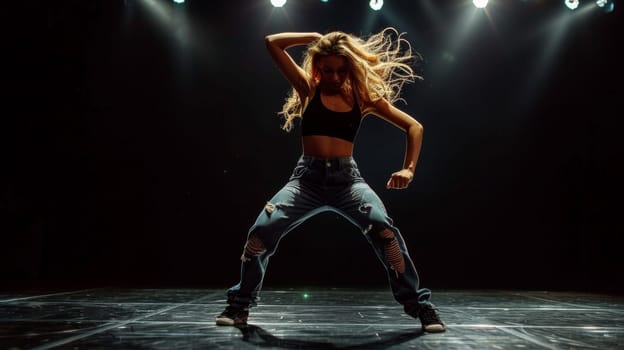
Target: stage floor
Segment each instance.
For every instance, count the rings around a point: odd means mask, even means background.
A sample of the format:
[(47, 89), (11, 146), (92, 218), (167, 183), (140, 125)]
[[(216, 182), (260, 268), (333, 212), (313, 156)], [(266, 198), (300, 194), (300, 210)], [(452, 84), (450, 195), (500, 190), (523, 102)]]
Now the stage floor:
[(102, 289), (50, 291), (43, 293), (0, 293), (0, 349), (9, 349), (285, 349), (602, 349), (624, 349), (624, 296), (560, 292), (492, 290), (435, 290), (432, 299), (448, 329), (445, 333), (422, 334), (419, 321), (404, 314), (387, 289), (344, 289), (320, 288), (265, 289), (259, 306), (251, 310), (249, 326), (242, 328), (216, 326), (213, 319), (224, 308), (224, 291), (215, 289)]

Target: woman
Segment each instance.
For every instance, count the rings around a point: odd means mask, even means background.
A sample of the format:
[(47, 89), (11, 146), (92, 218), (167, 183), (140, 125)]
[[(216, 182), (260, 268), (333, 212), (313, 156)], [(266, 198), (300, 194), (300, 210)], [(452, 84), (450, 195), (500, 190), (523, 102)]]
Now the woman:
[[(410, 66), (413, 56), (409, 43), (393, 28), (387, 28), (364, 39), (339, 31), (326, 34), (290, 32), (273, 34), (265, 37), (268, 50), (281, 72), (293, 86), (280, 114), (286, 119), (282, 128), (289, 132), (294, 126), (295, 118), (301, 118), (302, 154), (287, 184), (270, 199), (250, 229), (242, 256), (241, 277), (240, 282), (228, 290), (228, 306), (216, 319), (217, 325), (243, 325), (247, 323), (250, 307), (256, 304), (270, 256), (274, 254), (281, 238), (308, 218), (324, 210), (331, 210), (341, 215), (360, 228), (386, 269), (394, 298), (403, 306), (406, 313), (420, 320), (424, 330), (428, 332), (443, 332), (445, 328), (430, 300), (431, 291), (419, 288), (419, 279), (400, 232), (393, 224), (381, 200), (363, 179), (353, 158), (354, 142), (363, 116), (372, 115), (382, 118), (405, 132), (407, 137), (407, 146), (403, 167), (391, 175), (387, 183), (388, 189), (405, 189), (412, 180), (422, 143), (423, 127), (413, 118), (393, 105), (399, 98), (403, 84), (419, 78)], [(302, 64), (298, 65), (286, 50), (296, 45), (308, 45)]]

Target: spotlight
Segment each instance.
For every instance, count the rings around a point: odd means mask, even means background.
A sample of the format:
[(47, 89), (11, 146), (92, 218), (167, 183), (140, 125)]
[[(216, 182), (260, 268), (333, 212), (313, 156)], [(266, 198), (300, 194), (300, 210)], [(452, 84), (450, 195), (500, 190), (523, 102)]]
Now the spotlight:
[(614, 1), (612, 0), (597, 0), (596, 3), (597, 6), (601, 8), (602, 8), (603, 11), (608, 13), (613, 11), (614, 7)]
[(565, 5), (571, 10), (575, 10), (579, 5), (579, 0), (565, 0)]
[(487, 6), (488, 2), (488, 0), (473, 0), (473, 4), (478, 8), (485, 8)]
[(184, 0), (173, 0), (174, 3), (180, 4), (184, 3)]
[(371, 8), (372, 9), (377, 11), (381, 9), (383, 6), (383, 0), (370, 0), (369, 5)]
[(275, 7), (283, 7), (285, 5), (286, 1), (287, 0), (270, 0), (271, 4)]

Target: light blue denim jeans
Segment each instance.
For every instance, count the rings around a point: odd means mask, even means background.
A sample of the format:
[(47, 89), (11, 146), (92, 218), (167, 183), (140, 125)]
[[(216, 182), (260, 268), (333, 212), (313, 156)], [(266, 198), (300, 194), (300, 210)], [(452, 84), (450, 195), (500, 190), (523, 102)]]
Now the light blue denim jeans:
[(431, 292), (427, 289), (419, 289), (419, 278), (400, 232), (394, 225), (379, 197), (361, 176), (355, 160), (351, 157), (331, 158), (319, 158), (303, 155), (299, 159), (287, 184), (276, 193), (267, 203), (248, 232), (247, 240), (242, 257), (240, 282), (228, 289), (228, 304), (241, 307), (256, 306), (269, 260), (275, 252), (282, 237), (312, 216), (323, 211), (332, 211), (342, 216), (359, 228), (373, 248), (376, 254), (387, 270), (389, 282), (394, 298), (401, 304), (412, 309), (429, 302)]

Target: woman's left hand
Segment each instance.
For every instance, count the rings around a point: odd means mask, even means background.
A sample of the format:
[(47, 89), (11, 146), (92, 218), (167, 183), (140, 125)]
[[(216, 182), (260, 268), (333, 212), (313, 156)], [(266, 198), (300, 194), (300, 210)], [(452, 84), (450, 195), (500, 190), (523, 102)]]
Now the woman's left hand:
[(403, 169), (393, 173), (391, 177), (387, 183), (387, 189), (402, 189), (407, 188), (409, 184), (413, 178), (413, 172), (409, 169)]

